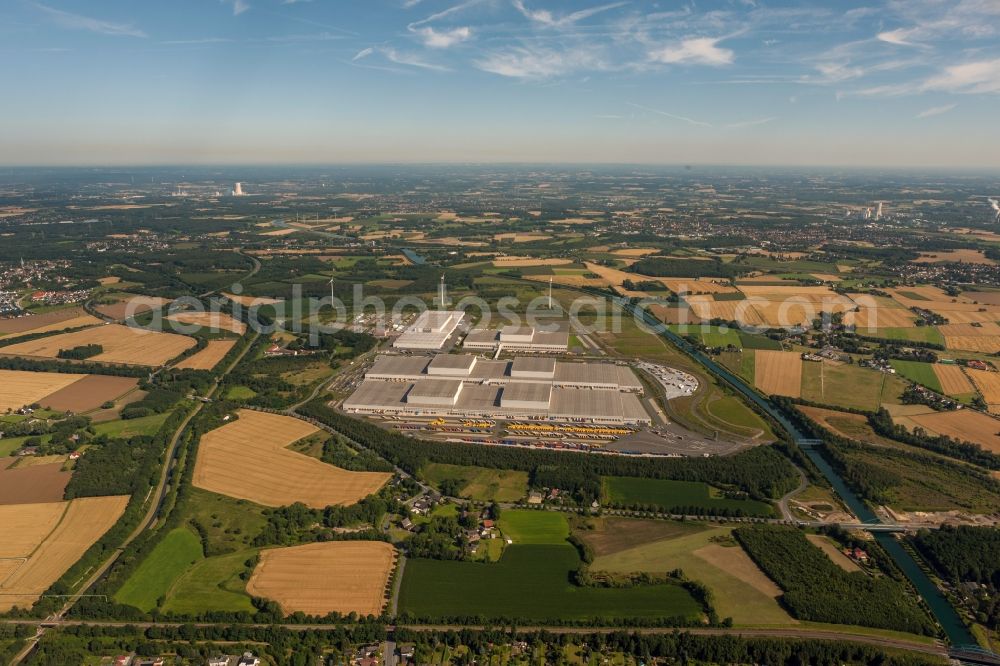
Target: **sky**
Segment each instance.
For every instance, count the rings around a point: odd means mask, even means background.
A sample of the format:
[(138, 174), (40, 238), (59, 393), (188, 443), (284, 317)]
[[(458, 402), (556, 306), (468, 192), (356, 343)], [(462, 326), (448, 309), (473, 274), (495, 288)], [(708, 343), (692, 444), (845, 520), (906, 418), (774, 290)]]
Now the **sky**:
[(861, 0), (853, 2), (562, 0), (2, 0), (0, 12), (0, 165), (430, 162), (549, 162), (999, 168), (1000, 160), (1000, 0)]

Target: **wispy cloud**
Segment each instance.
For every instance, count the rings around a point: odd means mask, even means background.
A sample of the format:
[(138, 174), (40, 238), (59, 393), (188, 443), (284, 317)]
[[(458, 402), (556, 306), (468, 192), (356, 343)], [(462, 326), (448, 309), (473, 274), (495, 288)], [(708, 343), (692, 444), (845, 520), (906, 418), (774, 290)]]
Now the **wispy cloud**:
[(506, 50), (493, 52), (473, 62), (474, 66), (481, 70), (507, 77), (522, 79), (545, 79), (562, 76), (581, 70), (605, 69), (606, 66), (594, 49), (578, 48), (562, 50), (534, 47), (512, 47)]
[(922, 85), (925, 90), (938, 90), (950, 92), (971, 94), (1000, 93), (1000, 58), (992, 60), (976, 61), (947, 67), (939, 74), (930, 78)]
[(413, 28), (410, 30), (420, 37), (424, 45), (431, 48), (448, 48), (468, 40), (472, 35), (472, 28), (465, 26), (443, 30), (437, 30), (429, 26)]
[(204, 44), (231, 43), (236, 41), (230, 38), (216, 37), (206, 37), (204, 38), (180, 39), (162, 41), (159, 43), (166, 45), (194, 45)]
[(915, 117), (919, 119), (937, 116), (947, 113), (955, 108), (958, 104), (949, 104), (940, 106), (932, 107), (920, 112)]
[(144, 38), (148, 36), (144, 31), (130, 24), (112, 22), (76, 14), (55, 8), (39, 3), (33, 3), (35, 7), (42, 11), (56, 24), (69, 29), (83, 30), (95, 33), (114, 36), (127, 36)]
[(735, 122), (724, 125), (724, 129), (737, 129), (762, 125), (767, 124), (777, 119), (777, 117), (768, 117), (764, 118), (742, 121)]
[(520, 13), (535, 23), (554, 28), (565, 28), (592, 16), (629, 4), (628, 2), (615, 2), (579, 10), (560, 16), (556, 16), (550, 10), (539, 9), (533, 10), (528, 8), (522, 0), (513, 0), (513, 4)]
[(404, 53), (400, 52), (393, 48), (384, 48), (379, 51), (385, 58), (394, 63), (428, 70), (444, 72), (445, 71), (451, 71), (449, 67), (429, 62), (413, 54)]
[(232, 7), (233, 15), (238, 16), (249, 10), (251, 6), (244, 0), (219, 0), (224, 4), (230, 4)]
[(356, 62), (365, 58), (373, 54), (375, 50), (373, 47), (368, 47), (361, 50), (354, 55), (351, 60), (352, 62)]
[(627, 105), (646, 112), (656, 114), (696, 126), (707, 127), (714, 127), (711, 123), (675, 114), (665, 111), (645, 106), (631, 102), (626, 102)]
[(721, 66), (731, 64), (734, 59), (734, 52), (729, 49), (719, 47), (718, 43), (725, 37), (714, 38), (704, 37), (691, 37), (682, 40), (678, 43), (654, 50), (649, 53), (650, 59), (657, 62), (668, 64), (700, 64), (714, 66)]
[(910, 40), (919, 33), (919, 29), (906, 29), (900, 28), (895, 30), (879, 32), (876, 37), (880, 41), (895, 45), (906, 46), (916, 46), (917, 44)]
[(485, 0), (467, 0), (437, 12), (417, 21), (410, 23), (408, 27), (410, 29), (433, 22), (465, 10), (469, 8), (483, 3)]

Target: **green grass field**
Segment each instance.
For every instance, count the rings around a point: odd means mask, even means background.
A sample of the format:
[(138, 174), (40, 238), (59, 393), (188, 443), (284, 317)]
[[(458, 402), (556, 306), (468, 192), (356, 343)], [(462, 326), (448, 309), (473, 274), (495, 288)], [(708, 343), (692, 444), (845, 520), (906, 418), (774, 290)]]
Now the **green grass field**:
[(770, 428), (757, 414), (750, 409), (739, 399), (734, 396), (725, 396), (708, 403), (707, 408), (710, 414), (722, 421), (741, 428), (770, 433)]
[(251, 549), (225, 555), (204, 559), (188, 569), (169, 589), (166, 601), (162, 609), (164, 612), (188, 615), (196, 615), (211, 611), (254, 611), (250, 596), (245, 592), (245, 583), (239, 576), (246, 568), (245, 562), (255, 556), (258, 551)]
[(742, 346), (741, 337), (738, 331), (728, 327), (724, 329), (718, 326), (702, 325), (672, 325), (667, 328), (678, 335), (694, 337), (710, 348), (733, 346), (738, 348)]
[(931, 389), (940, 393), (942, 390), (940, 383), (933, 369), (933, 364), (914, 361), (890, 360), (891, 366), (897, 371), (898, 375)]
[(850, 364), (836, 366), (826, 363), (803, 363), (802, 376), (802, 398), (818, 403), (847, 408), (858, 408), (873, 411), (877, 409), (881, 402), (884, 374), (875, 370)]
[(156, 607), (160, 597), (165, 596), (174, 582), (192, 565), (203, 558), (201, 542), (198, 536), (186, 527), (179, 527), (172, 530), (161, 540), (115, 594), (113, 599), (120, 603), (134, 606), (144, 611), (149, 611)]
[(425, 480), (437, 486), (444, 481), (453, 479), (462, 483), (460, 497), (480, 501), (515, 502), (527, 495), (528, 476), (526, 472), (506, 470), (497, 470), (478, 467), (434, 463), (423, 466), (419, 475)]
[(533, 621), (567, 619), (580, 620), (631, 617), (656, 618), (695, 618), (701, 614), (700, 604), (680, 585), (654, 585), (623, 589), (576, 587), (569, 582), (570, 574), (581, 565), (576, 549), (565, 543), (561, 545), (514, 545), (507, 548), (499, 562), (494, 564), (416, 559), (407, 562), (401, 588), (399, 604), (401, 612), (424, 618), (445, 618), (454, 617), (515, 618)]
[(499, 525), (501, 532), (515, 544), (528, 545), (563, 545), (569, 534), (569, 525), (563, 513), (535, 510), (505, 510), (501, 513)]
[[(681, 568), (688, 577), (709, 587), (713, 594), (714, 605), (720, 617), (732, 617), (736, 624), (773, 625), (786, 625), (795, 623), (774, 597), (763, 591), (767, 579), (745, 555), (740, 548), (729, 541), (730, 527), (709, 527), (699, 524), (700, 529), (679, 531), (677, 536), (653, 541), (607, 555), (597, 557), (591, 567), (594, 571), (661, 573), (668, 568)], [(735, 551), (728, 553), (734, 562), (742, 562), (741, 568), (720, 566), (706, 560), (702, 549), (708, 548), (720, 540)], [(615, 519), (609, 519), (603, 530), (614, 533)], [(582, 538), (587, 539), (587, 533), (580, 533)]]
[(249, 388), (244, 386), (233, 386), (228, 388), (225, 394), (225, 398), (232, 400), (247, 400), (257, 396), (256, 392)]
[(263, 514), (264, 508), (246, 500), (236, 499), (192, 487), (188, 491), (186, 496), (179, 508), (183, 522), (196, 521), (207, 534), (208, 551), (206, 555), (212, 556), (246, 549), (267, 522)]
[(762, 516), (774, 516), (774, 511), (769, 504), (755, 500), (726, 498), (721, 496), (719, 492), (704, 483), (696, 482), (626, 477), (602, 477), (602, 490), (603, 500), (614, 504), (631, 505), (635, 504), (655, 506), (666, 509), (689, 507), (697, 509), (720, 511), (726, 510), (734, 512), (739, 511), (747, 515)]
[(739, 335), (743, 349), (782, 350), (781, 343), (765, 336), (748, 333), (740, 332)]
[(106, 435), (112, 438), (124, 438), (136, 436), (150, 436), (156, 433), (171, 413), (167, 412), (163, 414), (156, 414), (140, 418), (124, 420), (116, 420), (94, 425), (95, 432), (99, 435)]

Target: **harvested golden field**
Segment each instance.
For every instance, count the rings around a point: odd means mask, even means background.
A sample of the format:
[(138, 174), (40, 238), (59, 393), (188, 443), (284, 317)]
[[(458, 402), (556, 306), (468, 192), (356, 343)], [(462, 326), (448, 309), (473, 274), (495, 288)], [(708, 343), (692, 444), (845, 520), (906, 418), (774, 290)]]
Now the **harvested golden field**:
[(765, 322), (754, 307), (747, 300), (735, 301), (715, 301), (705, 297), (697, 296), (691, 296), (684, 299), (688, 304), (693, 315), (702, 320), (710, 320), (714, 318), (719, 318), (729, 321), (737, 321), (742, 325), (759, 326)]
[(796, 299), (760, 301), (757, 297), (753, 297), (749, 302), (764, 324), (771, 327), (810, 326), (813, 320), (821, 317), (825, 314), (846, 313), (856, 307), (853, 303), (837, 302), (801, 302)]
[(802, 366), (801, 355), (797, 352), (787, 352), (757, 349), (755, 353), (755, 386), (763, 392), (770, 395), (779, 395), (797, 397), (801, 396)]
[(203, 435), (199, 444), (192, 485), (217, 493), (274, 507), (301, 502), (313, 508), (353, 504), (381, 488), (392, 476), (387, 473), (347, 471), (285, 448), (292, 443), (319, 431), (316, 427), (296, 418), (247, 410), (239, 410), (239, 419)]
[(0, 370), (0, 413), (4, 413), (10, 410), (16, 410), (24, 406), (33, 404), (54, 393), (84, 378), (86, 374), (52, 373), (25, 371)]
[(294, 233), (299, 230), (293, 228), (283, 228), (261, 233), (261, 235), (266, 236), (272, 237), (283, 236), (288, 235)]
[(168, 315), (168, 320), (187, 325), (195, 325), (207, 328), (213, 331), (228, 331), (242, 335), (246, 331), (246, 326), (243, 322), (233, 319), (230, 315), (220, 312), (179, 312)]
[(248, 307), (258, 305), (269, 305), (281, 302), (281, 300), (272, 298), (246, 295), (237, 295), (226, 292), (222, 292), (223, 296), (232, 301)]
[(58, 524), (69, 502), (56, 502), (11, 504), (0, 505), (0, 558), (27, 558), (31, 553)]
[(623, 248), (614, 250), (610, 253), (618, 256), (631, 257), (643, 257), (660, 253), (660, 249), (650, 248)]
[(896, 328), (907, 328), (916, 326), (916, 316), (908, 310), (900, 307), (861, 307), (857, 312), (847, 311), (844, 316), (844, 324), (853, 325), (859, 329)]
[(833, 563), (846, 572), (851, 572), (860, 571), (860, 567), (853, 561), (841, 552), (838, 548), (829, 538), (822, 535), (814, 534), (808, 534), (807, 539), (825, 553)]
[(210, 370), (214, 368), (236, 343), (236, 340), (209, 340), (205, 348), (199, 351), (183, 360), (174, 367), (180, 369)]
[(333, 611), (346, 615), (353, 612), (361, 616), (380, 614), (385, 604), (389, 579), (394, 568), (397, 555), (393, 545), (377, 541), (340, 541), (261, 550), (259, 561), (247, 585), (248, 594), (276, 601), (287, 615), (296, 611), (323, 617)]
[(0, 319), (0, 337), (13, 336), (74, 328), (99, 323), (98, 319), (88, 314), (81, 307), (71, 307), (41, 314), (23, 316), (14, 318)]
[(108, 324), (70, 333), (55, 335), (0, 348), (2, 355), (56, 358), (59, 350), (92, 344), (100, 344), (105, 351), (87, 360), (102, 362), (149, 366), (158, 366), (175, 357), (196, 344), (193, 338), (175, 334), (155, 332), (116, 324)]
[(836, 293), (826, 286), (778, 285), (760, 284), (762, 285), (745, 284), (739, 286), (739, 290), (749, 297), (755, 296), (769, 300), (780, 300), (790, 298), (797, 298), (812, 302), (819, 302), (825, 300), (836, 302), (851, 301), (848, 297)]
[(494, 234), (493, 238), (497, 241), (508, 241), (516, 243), (521, 243), (538, 241), (551, 239), (553, 237), (547, 234), (535, 233), (522, 233), (511, 232), (507, 233), (502, 233)]
[(978, 390), (982, 395), (985, 401), (990, 404), (995, 404), (1000, 403), (1000, 373), (973, 369), (969, 368), (966, 371)]
[[(654, 278), (661, 282), (669, 289), (675, 293), (680, 294), (703, 294), (726, 293), (734, 293), (738, 290), (727, 282), (721, 281), (718, 282), (708, 279), (680, 278), (670, 277)], [(651, 279), (649, 278), (639, 277), (642, 279)]]
[(993, 306), (990, 306), (991, 309), (986, 311), (972, 310), (952, 310), (929, 308), (934, 312), (948, 319), (951, 324), (992, 323), (1000, 319), (1000, 310)]
[(932, 365), (933, 370), (941, 385), (942, 391), (947, 395), (960, 395), (974, 392), (974, 387), (960, 366), (954, 365), (945, 365), (938, 363)]
[(97, 279), (100, 285), (106, 286), (118, 284), (121, 282), (121, 278), (118, 276), (108, 276)]
[(573, 263), (573, 259), (559, 258), (543, 258), (506, 256), (504, 257), (496, 257), (493, 261), (494, 267), (508, 268), (513, 267), (559, 266)]
[[(884, 290), (892, 295), (895, 300), (914, 300), (924, 299), (927, 301), (937, 301), (946, 302), (952, 299), (944, 290), (934, 286), (925, 285), (923, 286), (910, 286), (895, 288), (891, 288)], [(920, 299), (914, 299), (910, 296), (914, 294)]]
[(963, 441), (971, 441), (996, 454), (1000, 454), (1000, 420), (988, 415), (972, 410), (965, 409), (957, 411), (937, 412), (911, 415), (908, 419), (928, 431)]
[[(31, 545), (32, 549), (19, 555), (28, 558), (0, 582), (0, 613), (9, 610), (15, 606), (28, 607), (117, 522), (124, 511), (129, 498), (124, 496), (82, 498), (56, 504), (59, 509), (56, 525), (34, 544), (26, 544), (21, 536), (23, 546)], [(0, 519), (0, 544), (17, 537), (17, 526), (10, 521)], [(52, 508), (36, 509), (42, 519), (50, 519)], [(40, 505), (21, 505), (4, 508), (18, 510)], [(36, 538), (41, 530), (34, 530), (33, 534)]]
[(993, 265), (995, 263), (993, 260), (986, 258), (981, 250), (967, 249), (969, 248), (946, 251), (938, 251), (931, 253), (921, 253), (921, 256), (912, 262), (917, 263), (960, 262), (965, 263)]
[(107, 375), (86, 375), (81, 379), (47, 396), (39, 401), (42, 406), (61, 411), (71, 411), (75, 413), (85, 412), (96, 409), (106, 402), (112, 401), (135, 389), (139, 380), (135, 378), (120, 377)]
[(950, 349), (988, 353), (994, 353), (1000, 351), (1000, 335), (995, 335), (991, 336), (945, 336), (945, 348)]
[(589, 262), (584, 262), (587, 269), (591, 272), (599, 276), (606, 281), (622, 294), (631, 297), (637, 297), (642, 298), (649, 295), (646, 291), (632, 290), (625, 289), (622, 285), (625, 280), (630, 280), (634, 282), (638, 280), (647, 280), (658, 281), (654, 278), (643, 278), (633, 273), (629, 273), (618, 269)]
[(1000, 325), (994, 322), (990, 322), (977, 325), (966, 323), (953, 323), (936, 326), (940, 333), (946, 337), (996, 336), (1000, 335)]
[(119, 321), (123, 320), (131, 316), (135, 316), (154, 309), (159, 309), (171, 301), (163, 298), (131, 294), (123, 294), (121, 299), (114, 303), (95, 306), (96, 310), (106, 317)]
[(62, 471), (64, 457), (53, 457), (57, 462), (49, 462), (43, 459), (7, 458), (0, 459), (0, 505), (13, 505), (29, 503), (57, 502), (63, 498), (66, 486), (71, 478), (71, 472)]

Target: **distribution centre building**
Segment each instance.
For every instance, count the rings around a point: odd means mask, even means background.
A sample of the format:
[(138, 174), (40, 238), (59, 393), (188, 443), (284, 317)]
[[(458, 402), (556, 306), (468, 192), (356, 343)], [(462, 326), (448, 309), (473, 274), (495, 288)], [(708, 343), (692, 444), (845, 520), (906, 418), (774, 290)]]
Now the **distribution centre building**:
[(448, 339), (459, 325), (464, 317), (464, 311), (428, 310), (421, 313), (413, 323), (407, 327), (393, 343), (393, 347), (397, 348), (431, 350), (440, 350)]
[(458, 418), (497, 418), (628, 425), (650, 424), (651, 419), (641, 402), (642, 385), (631, 368), (610, 363), (563, 363), (550, 358), (519, 357), (511, 361), (496, 361), (469, 355), (439, 355), (434, 358), (380, 355), (357, 390), (342, 404), (345, 411), (358, 414), (409, 416), (446, 416)]

